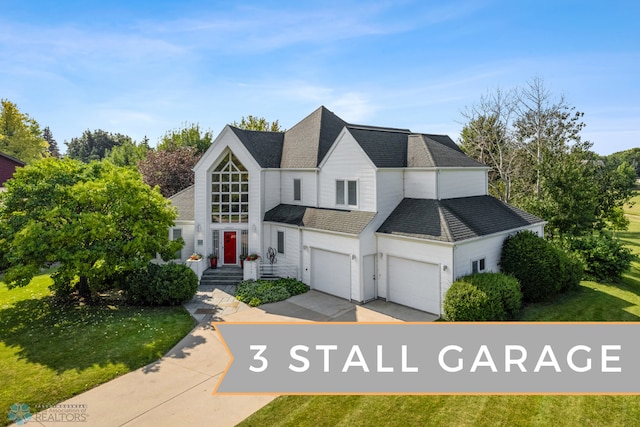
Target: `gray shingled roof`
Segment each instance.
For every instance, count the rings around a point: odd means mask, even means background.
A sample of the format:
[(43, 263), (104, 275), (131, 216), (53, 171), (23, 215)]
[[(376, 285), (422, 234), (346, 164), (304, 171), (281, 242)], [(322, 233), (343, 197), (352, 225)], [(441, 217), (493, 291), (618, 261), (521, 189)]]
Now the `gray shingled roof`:
[(167, 198), (171, 201), (172, 205), (176, 207), (178, 212), (178, 216), (176, 220), (183, 221), (194, 221), (194, 187), (193, 185)]
[(232, 130), (262, 168), (276, 168), (280, 167), (281, 160), (283, 149), (284, 133), (280, 132), (273, 132), (245, 130), (230, 126)]
[(285, 204), (281, 204), (265, 213), (264, 221), (280, 223), (310, 228), (344, 233), (356, 235), (360, 234), (373, 218), (375, 214), (374, 212), (354, 211), (327, 209)]
[(448, 136), (420, 134), (413, 134), (408, 130), (403, 129), (354, 127), (350, 125), (346, 127), (375, 165), (380, 168), (429, 167), (484, 167), (484, 165), (466, 156)]
[(544, 223), (542, 219), (507, 204), (490, 196), (475, 196), (469, 197), (440, 200), (404, 198), (377, 231), (381, 233), (408, 236), (412, 237), (449, 242), (455, 242), (519, 228), (530, 225)]
[(341, 131), (347, 123), (323, 106), (321, 106), (307, 117), (285, 132), (284, 136), (283, 153), (280, 167), (285, 168), (314, 168), (318, 166), (327, 153)]
[(409, 132), (404, 130), (383, 130), (379, 128), (374, 128), (356, 127), (348, 126), (348, 130), (369, 157), (376, 167), (382, 168), (387, 167), (391, 168), (396, 167), (407, 167), (407, 144)]
[(286, 132), (274, 132), (252, 131), (231, 127), (233, 131), (261, 166), (267, 168), (317, 168), (342, 130), (346, 127), (377, 168), (425, 167), (483, 167), (484, 165), (466, 156), (454, 142), (447, 135), (414, 134), (408, 129), (390, 128), (349, 124), (327, 109), (323, 105)]

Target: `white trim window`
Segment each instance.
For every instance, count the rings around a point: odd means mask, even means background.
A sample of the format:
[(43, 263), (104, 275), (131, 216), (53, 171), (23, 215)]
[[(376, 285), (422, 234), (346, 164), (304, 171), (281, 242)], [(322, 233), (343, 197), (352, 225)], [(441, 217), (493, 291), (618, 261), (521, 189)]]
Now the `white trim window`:
[(296, 201), (300, 202), (302, 199), (301, 179), (296, 177), (293, 181), (293, 200)]
[(481, 273), (485, 271), (486, 271), (486, 261), (485, 257), (480, 259), (472, 260), (471, 264), (472, 268), (472, 273)]
[(281, 230), (277, 230), (277, 240), (276, 244), (277, 248), (277, 253), (280, 254), (284, 255), (285, 253), (285, 231)]
[(225, 155), (222, 160), (211, 174), (212, 187), (211, 188), (211, 201), (212, 223), (248, 223), (249, 203), (249, 175), (246, 169), (233, 153), (229, 151)]
[(336, 180), (336, 205), (341, 206), (358, 206), (358, 184), (357, 180), (342, 180)]

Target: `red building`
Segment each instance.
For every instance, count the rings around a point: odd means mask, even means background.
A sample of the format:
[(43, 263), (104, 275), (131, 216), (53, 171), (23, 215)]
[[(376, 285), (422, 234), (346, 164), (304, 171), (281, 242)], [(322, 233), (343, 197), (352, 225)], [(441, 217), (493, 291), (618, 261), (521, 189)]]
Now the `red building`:
[(17, 167), (25, 166), (25, 163), (17, 159), (5, 154), (0, 151), (0, 187), (3, 187), (5, 182), (12, 177)]

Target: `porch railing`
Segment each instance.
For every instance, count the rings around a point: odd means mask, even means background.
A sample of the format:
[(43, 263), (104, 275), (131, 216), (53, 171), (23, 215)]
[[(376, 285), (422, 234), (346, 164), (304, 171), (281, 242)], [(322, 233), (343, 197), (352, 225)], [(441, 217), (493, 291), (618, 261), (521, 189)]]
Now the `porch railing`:
[(279, 277), (284, 278), (289, 277), (294, 278), (298, 278), (298, 266), (291, 264), (280, 264), (277, 263), (273, 264), (259, 264), (259, 277)]

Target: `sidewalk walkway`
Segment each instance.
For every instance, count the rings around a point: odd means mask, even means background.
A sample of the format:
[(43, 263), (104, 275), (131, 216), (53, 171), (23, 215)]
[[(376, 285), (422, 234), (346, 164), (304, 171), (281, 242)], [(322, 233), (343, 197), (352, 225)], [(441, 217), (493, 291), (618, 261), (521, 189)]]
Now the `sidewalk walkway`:
[[(288, 300), (253, 308), (233, 298), (233, 287), (201, 287), (192, 301), (184, 305), (199, 323), (194, 329), (160, 360), (74, 397), (61, 403), (65, 405), (85, 405), (87, 418), (81, 426), (98, 427), (131, 426), (152, 426), (156, 427), (188, 425), (218, 426), (223, 427), (235, 425), (273, 400), (276, 396), (255, 395), (229, 396), (213, 395), (213, 391), (230, 359), (210, 321), (260, 322), (265, 321), (432, 321), (436, 316), (393, 304), (376, 304), (371, 310), (331, 296), (314, 291), (293, 297)], [(57, 427), (67, 425), (77, 426), (78, 422), (61, 422), (52, 417), (50, 421), (37, 421), (48, 418), (45, 411), (34, 416), (28, 425)]]

